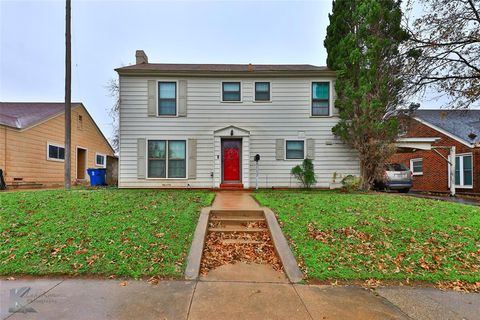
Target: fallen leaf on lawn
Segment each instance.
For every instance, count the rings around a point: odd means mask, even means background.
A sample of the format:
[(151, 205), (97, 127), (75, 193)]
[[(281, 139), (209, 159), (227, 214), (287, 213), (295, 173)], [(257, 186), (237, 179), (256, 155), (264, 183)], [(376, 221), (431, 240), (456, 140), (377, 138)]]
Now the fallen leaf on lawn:
[(150, 284), (153, 285), (157, 285), (159, 282), (159, 278), (155, 276), (154, 276), (150, 278), (146, 281)]

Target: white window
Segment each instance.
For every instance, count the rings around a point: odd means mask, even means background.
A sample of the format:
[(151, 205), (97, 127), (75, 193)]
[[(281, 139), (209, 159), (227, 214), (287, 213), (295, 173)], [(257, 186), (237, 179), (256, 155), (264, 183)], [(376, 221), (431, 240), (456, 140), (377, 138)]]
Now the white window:
[(65, 158), (65, 149), (63, 145), (57, 144), (47, 143), (47, 160), (57, 161), (61, 161), (63, 162)]
[(330, 82), (312, 82), (311, 95), (311, 116), (330, 116)]
[(456, 187), (463, 188), (473, 188), (473, 156), (470, 152), (469, 154), (460, 154), (456, 156), (455, 161), (455, 181)]
[(287, 159), (305, 159), (305, 141), (303, 140), (286, 140), (285, 157)]
[(105, 167), (106, 165), (106, 155), (98, 153), (96, 153), (95, 158), (95, 165), (99, 167)]
[(258, 102), (269, 102), (271, 99), (270, 86), (270, 82), (255, 82), (255, 101)]
[(186, 140), (148, 140), (148, 164), (147, 168), (148, 178), (186, 178)]
[(222, 82), (222, 101), (225, 102), (241, 102), (241, 82)]
[(177, 112), (176, 108), (177, 106), (177, 82), (158, 82), (158, 116), (176, 116)]
[(423, 159), (421, 158), (417, 158), (419, 159), (411, 159), (410, 162), (410, 169), (413, 175), (423, 175)]

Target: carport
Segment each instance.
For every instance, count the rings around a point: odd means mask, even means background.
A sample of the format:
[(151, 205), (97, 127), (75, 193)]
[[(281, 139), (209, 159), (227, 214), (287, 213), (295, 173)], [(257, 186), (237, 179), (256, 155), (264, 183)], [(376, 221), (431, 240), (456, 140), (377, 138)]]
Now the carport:
[[(433, 146), (434, 143), (440, 140), (440, 138), (434, 137), (416, 137), (414, 138), (398, 138), (395, 143), (398, 150), (398, 152), (414, 152), (417, 150), (431, 150), (435, 152), (443, 159), (449, 164), (450, 184), (450, 195), (455, 197), (455, 168), (456, 146)], [(449, 149), (449, 156), (448, 158), (441, 154), (438, 149)]]

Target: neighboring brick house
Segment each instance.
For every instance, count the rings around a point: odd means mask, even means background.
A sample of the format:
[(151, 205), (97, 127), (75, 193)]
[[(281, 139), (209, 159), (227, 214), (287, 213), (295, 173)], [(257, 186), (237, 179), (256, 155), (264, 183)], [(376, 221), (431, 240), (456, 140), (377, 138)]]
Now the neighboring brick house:
[[(431, 146), (440, 147), (456, 146), (456, 191), (460, 193), (471, 194), (471, 193), (480, 194), (480, 110), (417, 110), (404, 137), (411, 138), (423, 138), (427, 137), (439, 139)], [(413, 172), (413, 190), (439, 192), (449, 192), (449, 167), (447, 162), (439, 153), (449, 159), (449, 148), (435, 148), (436, 151), (432, 150), (425, 151), (419, 150), (414, 152), (398, 153), (392, 157), (391, 162), (403, 163)]]
[[(64, 145), (64, 103), (22, 103), (0, 102), (0, 166), (8, 186), (27, 186), (25, 187), (63, 185), (65, 152)], [(85, 108), (82, 103), (72, 103), (71, 139), (71, 172), (72, 182), (88, 182), (89, 178), (86, 169), (92, 167), (96, 168), (106, 167), (114, 153), (113, 149)]]

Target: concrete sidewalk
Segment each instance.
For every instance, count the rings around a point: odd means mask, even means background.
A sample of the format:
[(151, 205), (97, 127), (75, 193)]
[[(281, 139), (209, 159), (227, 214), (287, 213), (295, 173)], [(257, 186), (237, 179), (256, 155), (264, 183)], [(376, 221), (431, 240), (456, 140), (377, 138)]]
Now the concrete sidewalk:
[[(379, 319), (480, 319), (480, 296), (476, 294), (467, 294), (441, 291), (427, 288), (387, 287), (373, 292), (355, 286), (332, 286), (298, 285), (282, 283), (224, 281), (161, 281), (156, 286), (143, 281), (129, 281), (125, 283), (119, 280), (59, 279), (42, 279), (32, 280), (20, 279), (12, 281), (0, 280), (0, 319), (183, 319)], [(17, 301), (17, 313), (9, 312), (9, 307), (14, 307)], [(17, 293), (11, 293), (11, 289), (17, 289)]]

